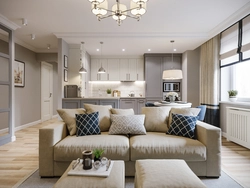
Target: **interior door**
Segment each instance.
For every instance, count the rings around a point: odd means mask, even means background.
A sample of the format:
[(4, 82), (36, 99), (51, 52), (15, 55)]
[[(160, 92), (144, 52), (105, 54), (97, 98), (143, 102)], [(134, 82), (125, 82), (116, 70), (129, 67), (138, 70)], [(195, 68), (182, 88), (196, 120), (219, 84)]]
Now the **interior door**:
[(41, 62), (41, 118), (42, 122), (47, 120), (52, 119), (53, 113), (53, 65), (50, 64), (45, 62)]

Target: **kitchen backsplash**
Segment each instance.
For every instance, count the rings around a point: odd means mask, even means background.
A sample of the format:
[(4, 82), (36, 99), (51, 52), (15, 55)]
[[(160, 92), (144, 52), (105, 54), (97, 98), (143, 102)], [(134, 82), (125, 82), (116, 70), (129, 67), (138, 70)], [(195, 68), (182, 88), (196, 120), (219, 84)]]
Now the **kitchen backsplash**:
[(121, 97), (128, 97), (128, 96), (132, 91), (135, 93), (135, 97), (140, 97), (140, 93), (142, 96), (143, 97), (145, 97), (145, 82), (143, 81), (138, 81), (134, 82), (90, 82), (89, 85), (90, 86), (89, 91), (89, 97), (106, 97), (107, 95), (106, 90), (110, 87), (113, 93), (113, 90), (119, 90), (121, 95)]

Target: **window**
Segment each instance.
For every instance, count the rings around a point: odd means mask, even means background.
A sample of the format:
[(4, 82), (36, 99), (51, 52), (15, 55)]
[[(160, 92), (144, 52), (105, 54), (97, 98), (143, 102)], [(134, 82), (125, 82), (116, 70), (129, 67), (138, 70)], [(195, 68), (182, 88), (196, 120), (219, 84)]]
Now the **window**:
[(249, 82), (250, 78), (250, 15), (249, 15), (238, 22), (221, 33), (221, 44), (220, 55), (221, 77), (221, 101), (228, 101), (228, 92), (226, 91), (233, 90), (238, 90), (238, 96), (237, 94), (238, 101), (250, 101), (250, 86)]

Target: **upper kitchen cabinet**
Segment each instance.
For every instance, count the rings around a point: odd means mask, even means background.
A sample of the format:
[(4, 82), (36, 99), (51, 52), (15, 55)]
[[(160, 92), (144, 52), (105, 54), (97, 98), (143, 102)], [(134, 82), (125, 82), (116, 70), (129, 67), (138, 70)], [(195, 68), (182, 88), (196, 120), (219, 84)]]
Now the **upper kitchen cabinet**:
[(162, 98), (163, 93), (162, 90), (162, 73), (163, 69), (162, 64), (163, 66), (163, 61), (162, 57), (152, 56), (146, 56), (145, 54), (145, 72), (146, 90), (146, 98), (151, 98), (149, 97), (156, 98)]
[(108, 70), (106, 70), (107, 72), (107, 80), (110, 81), (118, 81), (120, 80), (119, 69), (120, 69), (119, 66), (119, 59), (108, 59)]
[(108, 76), (106, 71), (106, 73), (98, 73), (98, 71), (101, 66), (107, 71), (108, 68), (108, 60), (106, 59), (91, 59), (91, 81), (106, 81), (108, 80)]
[(174, 54), (172, 59), (172, 56), (163, 57), (163, 70), (176, 69), (182, 69), (182, 55), (180, 54)]
[(123, 81), (143, 81), (144, 79), (144, 66), (143, 59), (138, 59), (132, 58), (134, 59), (120, 59), (120, 80)]

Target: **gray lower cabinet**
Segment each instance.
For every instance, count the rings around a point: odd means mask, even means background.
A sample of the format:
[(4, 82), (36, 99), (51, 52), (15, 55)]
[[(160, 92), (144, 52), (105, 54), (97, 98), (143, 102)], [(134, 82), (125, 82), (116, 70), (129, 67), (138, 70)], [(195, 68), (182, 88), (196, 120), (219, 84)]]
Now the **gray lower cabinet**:
[(145, 101), (147, 101), (143, 98), (144, 99), (135, 98), (133, 99), (120, 99), (120, 108), (123, 109), (130, 109), (130, 108), (134, 109), (134, 113), (137, 114), (141, 114), (141, 107), (145, 106)]
[(74, 109), (81, 108), (81, 100), (79, 99), (63, 99), (62, 102), (62, 108), (70, 109)]
[(80, 108), (84, 108), (84, 104), (102, 105), (111, 105), (113, 109), (114, 108), (119, 108), (119, 99), (72, 99), (68, 98), (70, 99), (63, 99), (62, 102), (62, 108), (71, 109)]

